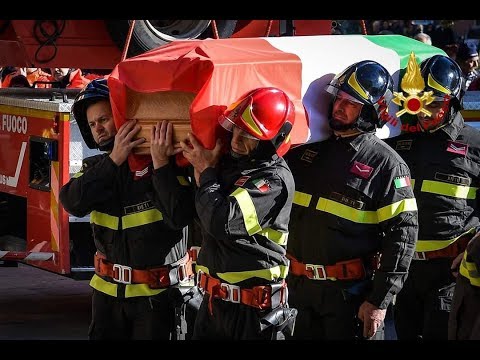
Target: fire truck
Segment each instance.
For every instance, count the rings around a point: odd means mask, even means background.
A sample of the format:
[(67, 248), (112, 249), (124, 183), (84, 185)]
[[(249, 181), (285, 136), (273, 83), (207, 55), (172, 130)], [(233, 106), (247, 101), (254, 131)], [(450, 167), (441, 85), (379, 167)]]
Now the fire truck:
[(82, 158), (94, 154), (96, 150), (90, 150), (84, 144), (76, 122), (71, 120), (70, 111), (73, 99), (79, 90), (25, 89), (1, 89), (0, 102), (0, 258), (6, 265), (13, 265), (20, 261), (60, 274), (80, 278), (91, 275), (92, 258), (94, 250), (89, 225), (89, 218), (76, 218), (67, 214), (59, 203), (58, 196), (60, 188), (75, 173), (80, 169)]

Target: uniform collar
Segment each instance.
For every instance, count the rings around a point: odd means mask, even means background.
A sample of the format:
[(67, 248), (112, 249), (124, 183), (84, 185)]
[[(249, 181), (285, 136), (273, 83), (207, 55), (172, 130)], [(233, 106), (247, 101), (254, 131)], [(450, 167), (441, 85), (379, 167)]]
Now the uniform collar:
[(335, 139), (335, 141), (339, 141), (345, 144), (347, 144), (351, 146), (355, 151), (358, 151), (362, 144), (369, 139), (369, 135), (371, 135), (374, 133), (365, 133), (361, 132), (353, 136), (343, 137), (339, 137), (334, 135)]
[(449, 136), (451, 140), (456, 140), (460, 132), (460, 131), (464, 126), (464, 120), (460, 112), (457, 112), (452, 122), (439, 130), (444, 132)]

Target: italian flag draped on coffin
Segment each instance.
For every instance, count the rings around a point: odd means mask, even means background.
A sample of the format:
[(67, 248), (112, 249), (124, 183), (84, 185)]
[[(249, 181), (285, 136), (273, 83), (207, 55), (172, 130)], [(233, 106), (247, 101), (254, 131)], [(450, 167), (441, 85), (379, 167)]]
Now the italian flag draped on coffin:
[[(442, 50), (410, 38), (399, 35), (321, 35), (315, 36), (189, 40), (176, 41), (119, 63), (114, 69), (108, 79), (114, 118), (117, 128), (130, 118), (146, 118), (153, 120), (187, 118), (192, 131), (207, 148), (213, 148), (219, 127), (216, 120), (225, 108), (246, 92), (258, 87), (273, 86), (283, 89), (290, 97), (296, 108), (296, 117), (291, 137), (292, 145), (323, 140), (329, 135), (327, 115), (330, 96), (323, 89), (333, 77), (352, 63), (363, 60), (374, 60), (382, 64), (392, 75), (398, 88), (400, 72), (406, 67), (411, 51), (415, 53), (418, 62), (436, 54), (445, 54)], [(128, 161), (133, 172), (143, 170), (151, 160), (149, 155), (130, 154)], [(401, 122), (383, 126), (377, 135), (382, 138), (399, 135)], [(154, 95), (171, 100), (157, 102), (155, 106), (142, 107), (142, 99)], [(392, 103), (389, 112), (393, 118), (399, 107)]]

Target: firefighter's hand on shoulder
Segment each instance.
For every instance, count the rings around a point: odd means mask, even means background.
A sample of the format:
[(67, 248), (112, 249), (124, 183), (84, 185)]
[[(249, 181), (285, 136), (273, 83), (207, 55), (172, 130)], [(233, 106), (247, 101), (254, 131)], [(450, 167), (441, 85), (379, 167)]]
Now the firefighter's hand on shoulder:
[(386, 315), (386, 309), (381, 309), (365, 300), (361, 305), (358, 312), (358, 319), (363, 322), (363, 336), (366, 338), (370, 338), (374, 336), (376, 332), (382, 325)]
[(180, 143), (174, 144), (173, 141), (173, 124), (164, 119), (162, 122), (158, 121), (151, 129), (151, 142), (150, 149), (153, 162), (154, 169), (157, 169), (168, 164), (170, 156), (175, 155), (179, 153), (183, 150), (180, 145)]
[(219, 160), (221, 155), (222, 143), (220, 139), (217, 139), (215, 147), (211, 150), (205, 148), (200, 143), (193, 134), (188, 133), (188, 143), (183, 141), (180, 142), (182, 149), (184, 157), (191, 163), (194, 168), (194, 173), (197, 185), (200, 186), (199, 182), (200, 174), (206, 169), (210, 167), (215, 167)]
[(133, 120), (129, 120), (120, 126), (116, 135), (113, 149), (109, 156), (110, 156), (117, 166), (120, 166), (127, 158), (133, 148), (145, 142), (146, 140), (145, 138), (141, 138), (133, 140), (138, 133), (141, 129), (141, 125), (137, 125), (137, 120), (135, 119)]

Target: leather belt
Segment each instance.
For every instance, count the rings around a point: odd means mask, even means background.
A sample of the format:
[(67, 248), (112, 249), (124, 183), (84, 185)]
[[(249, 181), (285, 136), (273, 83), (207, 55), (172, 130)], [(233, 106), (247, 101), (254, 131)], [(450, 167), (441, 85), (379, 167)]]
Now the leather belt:
[[(355, 280), (364, 279), (367, 275), (364, 262), (363, 260), (359, 258), (338, 262), (332, 265), (305, 264), (297, 260), (291, 255), (287, 253), (287, 257), (290, 261), (290, 265), (289, 272), (294, 275), (299, 276), (304, 276), (313, 280)], [(373, 256), (372, 267), (375, 270), (378, 266), (378, 256)]]
[(240, 288), (239, 286), (226, 283), (205, 273), (202, 271), (198, 271), (197, 276), (197, 285), (199, 289), (209, 294), (210, 295), (209, 304), (210, 311), (212, 314), (211, 305), (212, 298), (217, 298), (234, 303), (240, 303), (259, 309), (276, 308), (278, 305), (287, 303), (287, 288), (285, 280), (277, 284), (272, 284), (264, 286), (255, 286), (251, 288)]
[(181, 259), (174, 263), (154, 268), (144, 269), (134, 269), (128, 266), (109, 262), (104, 255), (96, 251), (94, 259), (95, 273), (100, 276), (110, 277), (114, 282), (126, 284), (147, 284), (151, 289), (166, 288), (187, 280), (194, 276), (192, 265), (192, 260), (188, 253)]
[(413, 256), (413, 260), (426, 260), (438, 258), (454, 258), (465, 250), (468, 243), (474, 234), (467, 234), (455, 240), (456, 241), (445, 248), (438, 250), (429, 251), (421, 252), (415, 252)]

